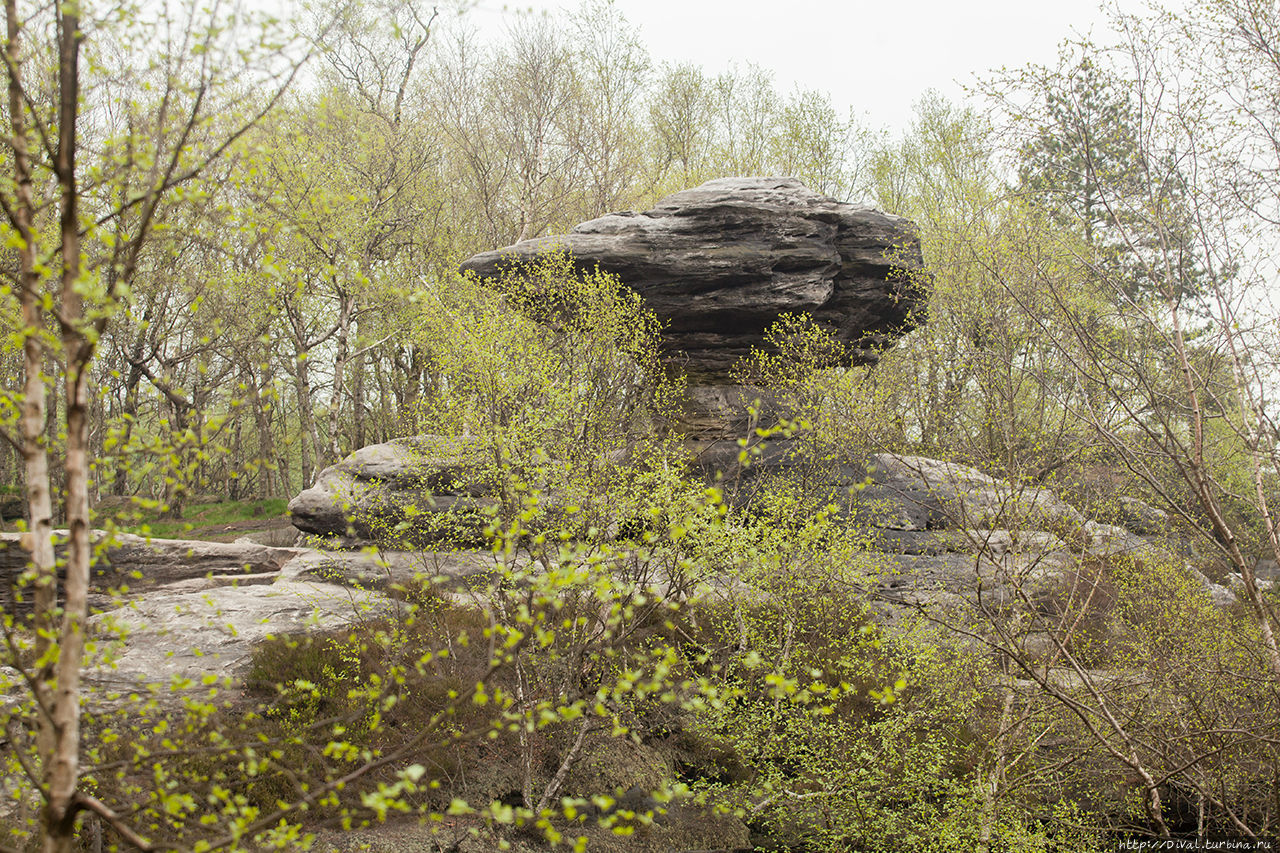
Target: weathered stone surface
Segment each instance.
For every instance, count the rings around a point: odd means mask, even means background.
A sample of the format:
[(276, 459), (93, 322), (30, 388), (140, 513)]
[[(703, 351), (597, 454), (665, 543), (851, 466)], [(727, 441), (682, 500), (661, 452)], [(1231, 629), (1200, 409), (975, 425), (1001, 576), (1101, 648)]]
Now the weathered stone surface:
[[(363, 588), (390, 591), (420, 588), (426, 585), (444, 589), (483, 586), (493, 580), (501, 570), (500, 559), (490, 550), (460, 550), (456, 551), (381, 551), (376, 554), (353, 552), (309, 552), (298, 564), (301, 575), (328, 582), (357, 585)], [(516, 568), (526, 567), (528, 560), (521, 556), (515, 563)]]
[(964, 531), (950, 530), (904, 530), (885, 528), (876, 528), (871, 533), (871, 546), (877, 550), (887, 553), (898, 554), (931, 555), (950, 553), (976, 553), (976, 547)]
[(911, 604), (948, 605), (971, 601), (980, 589), (985, 604), (1001, 607), (1028, 598), (1049, 613), (1097, 570), (1085, 558), (1124, 556), (1181, 566), (1204, 586), (1214, 604), (1228, 607), (1236, 598), (1228, 587), (1212, 583), (1178, 554), (1169, 542), (1088, 519), (1051, 490), (1012, 483), (960, 464), (926, 458), (884, 453), (803, 470), (807, 464), (789, 440), (774, 441), (762, 446), (745, 470), (738, 463), (742, 448), (735, 440), (687, 441), (695, 465), (706, 478), (722, 483), (730, 502), (746, 503), (771, 475), (803, 473), (808, 487), (823, 490), (869, 537), (871, 563), (882, 568), (866, 581), (885, 600)]
[(746, 501), (763, 478), (812, 467), (806, 476), (814, 487), (824, 489), (866, 528), (901, 531), (928, 531), (948, 529), (994, 530), (999, 529), (1057, 530), (1080, 527), (1085, 517), (1050, 490), (1020, 485), (988, 476), (971, 467), (927, 458), (881, 453), (858, 459), (849, 456), (843, 463), (812, 466), (790, 440), (774, 440), (758, 445), (759, 451), (751, 454), (745, 469), (739, 459), (743, 448), (732, 439), (686, 441), (694, 465), (706, 479), (716, 479), (725, 484), (731, 500)]
[[(760, 443), (745, 469), (741, 464), (743, 448), (736, 440), (686, 441), (694, 468), (722, 485), (730, 503), (745, 504), (770, 475), (802, 473), (811, 487), (822, 489), (869, 537), (882, 569), (866, 581), (885, 599), (912, 604), (941, 604), (971, 601), (980, 588), (985, 603), (1001, 607), (1028, 596), (1049, 612), (1059, 604), (1062, 592), (1091, 571), (1081, 560), (1120, 555), (1187, 565), (1158, 541), (1087, 519), (1051, 490), (1014, 484), (960, 464), (919, 457), (883, 453), (800, 472), (807, 464), (791, 440)], [(422, 483), (472, 494), (436, 497), (438, 507), (457, 497), (480, 500), (481, 485), (467, 478), (463, 464), (420, 454), (414, 449), (424, 438), (364, 449), (323, 474), (317, 487), (290, 505), (295, 517), (318, 532), (360, 532), (384, 511), (382, 526), (398, 518), (395, 500), (428, 505)], [(371, 589), (392, 589), (435, 577), (444, 578), (443, 589), (483, 584), (494, 569), (491, 556), (480, 552), (428, 552), (417, 557), (393, 554), (384, 559), (345, 557), (337, 561), (311, 561), (309, 575)], [(1218, 605), (1227, 606), (1236, 598), (1229, 588), (1214, 584), (1188, 566)], [(357, 512), (366, 514), (357, 525), (346, 520)], [(333, 519), (326, 530), (316, 519)]]
[[(95, 566), (95, 576), (126, 577), (136, 570), (144, 583), (166, 583), (211, 574), (249, 574), (277, 571), (298, 552), (288, 548), (278, 548), (250, 543), (224, 543), (190, 540), (173, 540), (143, 537), (129, 534), (117, 534), (105, 555)], [(0, 532), (0, 574), (12, 577), (26, 568), (30, 552), (24, 544), (25, 534)], [(66, 531), (55, 531), (55, 536), (65, 538)], [(106, 534), (95, 530), (95, 539)]]
[(88, 678), (99, 687), (129, 690), (148, 683), (168, 685), (176, 678), (198, 680), (206, 674), (238, 679), (246, 672), (256, 645), (269, 636), (316, 630), (334, 630), (357, 621), (375, 618), (391, 611), (393, 603), (380, 594), (308, 577), (305, 572), (313, 558), (302, 554), (269, 577), (252, 579), (196, 578), (167, 585), (93, 617), (93, 623), (102, 635), (123, 635), (119, 647), (110, 655), (110, 666), (97, 666)]
[(922, 267), (920, 243), (910, 221), (872, 209), (840, 203), (810, 190), (794, 178), (746, 177), (718, 179), (669, 196), (649, 211), (613, 213), (578, 225), (570, 233), (530, 240), (470, 258), (461, 267), (483, 277), (494, 277), (504, 265), (526, 263), (543, 253), (568, 250), (584, 268), (598, 267), (615, 275), (639, 294), (666, 325), (664, 333), (668, 356), (695, 377), (723, 382), (733, 364), (753, 347), (762, 347), (764, 331), (783, 313), (808, 313), (840, 340), (855, 345), (861, 361), (874, 361), (874, 348), (887, 344), (905, 327), (923, 295), (911, 274)]
[(1170, 525), (1169, 514), (1138, 499), (1122, 495), (1119, 499), (1120, 520), (1124, 527), (1134, 533), (1142, 535), (1158, 535), (1168, 532)]
[(338, 463), (323, 470), (313, 486), (293, 498), (288, 507), (294, 526), (305, 532), (325, 536), (368, 538), (387, 538), (399, 523), (416, 520), (422, 526), (448, 513), (450, 522), (482, 529), (483, 525), (474, 514), (486, 504), (484, 484), (476, 478), (471, 446), (458, 441), (422, 436), (364, 447)]
[(734, 438), (751, 435), (755, 426), (772, 426), (783, 413), (778, 410), (774, 399), (766, 390), (754, 386), (712, 383), (687, 385), (683, 398), (679, 402), (681, 410), (679, 425), (681, 432), (711, 443), (721, 436)]
[[(873, 528), (873, 540), (879, 548), (893, 555), (878, 580), (881, 593), (888, 599), (915, 604), (959, 603), (982, 591), (986, 604), (997, 606), (1013, 601), (1015, 592), (1026, 594), (1038, 609), (1050, 613), (1061, 604), (1063, 590), (1091, 577), (1095, 569), (1084, 564), (1084, 559), (1122, 556), (1160, 564), (1180, 566), (1203, 586), (1215, 606), (1226, 607), (1236, 602), (1236, 594), (1228, 587), (1214, 583), (1158, 540), (1088, 519), (1048, 489), (1021, 487), (961, 465), (918, 457), (879, 454), (869, 457), (866, 468), (875, 484), (853, 493), (853, 517)], [(1111, 606), (1104, 595), (1095, 606)], [(1069, 535), (1076, 544), (1069, 546), (1062, 536)]]
[(170, 685), (176, 678), (198, 681), (207, 674), (239, 680), (245, 675), (256, 646), (270, 635), (330, 632), (352, 624), (402, 613), (405, 605), (386, 593), (430, 582), (446, 594), (452, 588), (460, 592), (450, 598), (461, 606), (475, 606), (466, 588), (486, 585), (496, 568), (494, 554), (487, 552), (386, 552), (376, 555), (359, 552), (271, 549), (287, 559), (269, 571), (254, 573), (199, 572), (181, 565), (183, 550), (193, 544), (227, 547), (214, 543), (167, 542), (153, 539), (156, 554), (173, 554), (176, 565), (156, 574), (168, 580), (122, 602), (99, 597), (100, 612), (91, 618), (100, 639), (120, 638), (108, 644), (107, 661), (93, 664), (87, 678), (99, 689), (128, 691), (144, 684)]
[(874, 454), (867, 459), (866, 470), (873, 483), (854, 495), (854, 507), (860, 518), (873, 526), (901, 530), (919, 530), (944, 528), (1058, 530), (1080, 527), (1086, 519), (1051, 490), (1025, 486), (994, 478), (967, 466), (927, 458), (889, 454)]
[[(501, 848), (514, 853), (548, 853), (547, 843), (523, 834), (500, 839), (491, 826), (476, 818), (450, 818), (446, 826), (390, 814), (385, 819), (367, 826), (345, 829), (319, 825), (314, 832), (315, 840), (310, 849), (316, 853), (395, 853), (442, 850), (452, 853), (490, 853)], [(750, 853), (763, 849), (780, 849), (762, 835), (757, 842), (741, 819), (703, 807), (676, 802), (664, 806), (652, 823), (620, 842), (612, 828), (600, 826), (594, 818), (572, 825), (576, 836), (586, 836), (589, 850), (624, 851), (628, 853)], [(468, 768), (469, 786), (481, 789), (474, 776), (510, 775), (518, 792), (521, 779), (507, 762), (487, 761)], [(632, 808), (635, 804), (620, 798), (619, 807)], [(594, 791), (612, 794), (618, 793), (599, 786)]]

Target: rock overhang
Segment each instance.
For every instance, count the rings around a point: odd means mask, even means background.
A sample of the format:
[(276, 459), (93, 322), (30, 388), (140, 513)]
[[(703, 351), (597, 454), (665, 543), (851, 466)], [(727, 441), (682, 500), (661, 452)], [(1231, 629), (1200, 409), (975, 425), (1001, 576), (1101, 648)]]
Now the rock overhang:
[(850, 363), (874, 363), (878, 351), (914, 325), (916, 311), (923, 303), (926, 282), (918, 234), (910, 220), (873, 209), (839, 202), (808, 189), (794, 177), (721, 178), (667, 197), (649, 211), (612, 213), (578, 225), (567, 234), (533, 239), (471, 257), (460, 268), (482, 278), (497, 277), (505, 267), (529, 264), (547, 253), (568, 252), (580, 268), (608, 271), (641, 296), (664, 325), (663, 347), (668, 362), (680, 365), (697, 381), (725, 381), (736, 360), (765, 345), (765, 332), (784, 313), (806, 313), (846, 345)]

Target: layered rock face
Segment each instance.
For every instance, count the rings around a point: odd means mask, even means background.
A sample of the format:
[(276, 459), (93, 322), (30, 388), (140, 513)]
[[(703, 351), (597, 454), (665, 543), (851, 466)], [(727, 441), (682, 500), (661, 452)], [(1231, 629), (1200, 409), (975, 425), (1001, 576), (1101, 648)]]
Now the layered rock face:
[[(1051, 490), (1000, 480), (967, 466), (921, 457), (879, 453), (825, 467), (808, 485), (838, 506), (839, 514), (867, 534), (868, 564), (880, 567), (866, 578), (873, 599), (907, 605), (952, 604), (971, 599), (981, 590), (987, 602), (1007, 602), (1026, 592), (1047, 612), (1060, 605), (1064, 589), (1079, 587), (1081, 567), (1091, 558), (1126, 557), (1159, 564), (1180, 565), (1199, 580), (1217, 606), (1230, 606), (1236, 599), (1230, 588), (1211, 583), (1179, 554), (1179, 547), (1151, 528), (1147, 518), (1157, 511), (1139, 502), (1129, 500), (1121, 513), (1122, 527), (1091, 520)], [(459, 460), (415, 454), (413, 439), (363, 449), (322, 474), (315, 487), (301, 494), (291, 505), (296, 526), (312, 533), (367, 536), (369, 517), (385, 516), (386, 508), (416, 506), (429, 522), (459, 524), (458, 501), (470, 509), (479, 498), (469, 494)], [(709, 479), (718, 477), (731, 503), (748, 503), (759, 484), (809, 465), (787, 440), (764, 444), (754, 465), (737, 475), (719, 476), (734, 469), (740, 448), (735, 441), (714, 442), (695, 463)], [(423, 484), (435, 482), (453, 493), (431, 496)], [(1113, 603), (1100, 596), (1095, 606), (1109, 607)], [(465, 575), (455, 568), (446, 574)], [(472, 531), (480, 538), (482, 525)]]
[(852, 347), (856, 361), (874, 362), (876, 349), (889, 343), (905, 328), (922, 297), (917, 278), (922, 265), (919, 239), (910, 221), (869, 208), (840, 203), (809, 189), (794, 178), (720, 178), (667, 197), (650, 211), (614, 213), (580, 224), (569, 233), (531, 240), (475, 256), (461, 267), (481, 277), (495, 277), (504, 266), (531, 263), (539, 254), (568, 250), (582, 268), (610, 271), (641, 296), (664, 324), (664, 344), (670, 360), (686, 370), (695, 384), (725, 384), (736, 360), (764, 344), (764, 332), (784, 313), (807, 313)]
[[(1180, 544), (1154, 532), (1137, 516), (1160, 512), (1131, 498), (1121, 512), (1124, 527), (1091, 520), (1051, 490), (1000, 480), (967, 466), (921, 457), (881, 453), (868, 456), (861, 471), (855, 465), (834, 473), (839, 486), (854, 481), (865, 470), (865, 480), (850, 493), (846, 511), (869, 532), (873, 550), (891, 556), (877, 578), (879, 599), (910, 604), (947, 603), (973, 599), (981, 591), (987, 603), (1008, 604), (1028, 593), (1033, 607), (1047, 616), (1059, 611), (1065, 598), (1084, 598), (1101, 579), (1091, 558), (1125, 557), (1155, 564), (1180, 566), (1198, 580), (1216, 606), (1230, 606), (1236, 598), (1229, 588), (1212, 582), (1179, 555)], [(1115, 603), (1103, 595), (1090, 602), (1089, 609), (1106, 611)]]
[[(258, 578), (274, 574), (299, 552), (288, 548), (270, 547), (251, 542), (222, 543), (201, 541), (154, 539), (118, 532), (93, 567), (94, 587), (101, 592), (125, 582), (135, 589), (146, 589), (213, 576), (223, 577), (252, 584)], [(15, 584), (27, 567), (30, 556), (29, 534), (2, 532), (0, 536), (0, 607), (28, 612), (31, 605), (31, 593), (15, 595)], [(60, 563), (59, 578), (65, 577), (65, 530), (54, 531), (57, 540), (56, 555)], [(99, 596), (94, 599), (95, 607), (110, 602), (110, 597)], [(92, 535), (95, 543), (99, 543), (106, 534), (95, 530)]]
[[(722, 178), (669, 196), (650, 211), (615, 213), (580, 224), (568, 234), (530, 240), (470, 258), (461, 268), (481, 277), (498, 277), (505, 268), (533, 263), (541, 254), (568, 250), (582, 269), (603, 268), (639, 294), (664, 324), (663, 345), (668, 363), (688, 373), (690, 382), (680, 427), (690, 438), (690, 455), (715, 458), (719, 445), (747, 430), (746, 404), (765, 396), (759, 389), (734, 385), (730, 368), (753, 348), (765, 346), (764, 332), (784, 313), (807, 313), (846, 345), (849, 359), (866, 363), (910, 325), (912, 311), (921, 303), (921, 249), (914, 227), (908, 220), (868, 208), (840, 203), (808, 189), (795, 178)], [(424, 437), (365, 448), (323, 471), (313, 486), (295, 497), (288, 508), (296, 526), (307, 533), (368, 538), (407, 521), (400, 509), (413, 506), (416, 523), (449, 515), (474, 517), (484, 503), (484, 487), (468, 472), (463, 449), (427, 449)]]

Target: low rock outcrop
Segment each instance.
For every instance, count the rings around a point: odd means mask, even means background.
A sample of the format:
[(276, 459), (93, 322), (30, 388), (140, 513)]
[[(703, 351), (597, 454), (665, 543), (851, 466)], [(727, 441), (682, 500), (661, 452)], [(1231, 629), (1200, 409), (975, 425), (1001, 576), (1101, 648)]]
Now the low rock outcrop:
[[(324, 552), (303, 548), (275, 548), (253, 544), (151, 539), (119, 533), (105, 560), (96, 566), (91, 586), (92, 621), (100, 638), (120, 636), (120, 641), (109, 643), (109, 665), (94, 665), (86, 677), (97, 686), (128, 691), (147, 683), (167, 686), (177, 679), (198, 680), (208, 674), (235, 679), (243, 677), (258, 643), (270, 636), (333, 631), (358, 621), (376, 619), (398, 608), (393, 592), (433, 582), (443, 593), (485, 583), (495, 568), (495, 556), (489, 552), (389, 553), (377, 558), (361, 552)], [(10, 582), (26, 568), (27, 553), (18, 534), (0, 534), (0, 569)], [(130, 589), (125, 597), (111, 591), (125, 583)]]
[(386, 596), (314, 576), (320, 557), (301, 554), (272, 573), (247, 576), (209, 576), (168, 584), (101, 612), (91, 620), (100, 632), (123, 637), (109, 656), (110, 665), (94, 667), (86, 677), (98, 687), (128, 692), (141, 684), (157, 684), (167, 688), (177, 680), (188, 679), (197, 684), (207, 673), (236, 681), (244, 678), (257, 645), (269, 637), (317, 631), (334, 631), (358, 621), (385, 615), (394, 605)]
[[(153, 588), (178, 582), (215, 576), (231, 578), (253, 578), (276, 573), (300, 552), (290, 548), (271, 547), (248, 542), (226, 543), (204, 541), (158, 539), (120, 533), (114, 535), (105, 552), (93, 567), (94, 584), (101, 593), (124, 583), (136, 590)], [(26, 540), (28, 534), (7, 532), (0, 535), (0, 601), (6, 607), (24, 608), (23, 602), (14, 602), (15, 584), (28, 565), (30, 550)], [(57, 545), (54, 552), (60, 561), (65, 558), (65, 546)], [(55, 539), (65, 541), (66, 531), (55, 531)], [(95, 542), (107, 534), (100, 531), (93, 531)]]
[(876, 453), (866, 460), (866, 478), (859, 483), (850, 478), (849, 512), (857, 523), (868, 526), (874, 547), (892, 556), (889, 570), (877, 578), (881, 597), (911, 604), (949, 602), (973, 598), (979, 591), (997, 605), (1019, 598), (1051, 612), (1064, 585), (1078, 583), (1090, 558), (1123, 558), (1180, 567), (1202, 585), (1216, 606), (1231, 606), (1237, 598), (1227, 587), (1212, 582), (1180, 556), (1176, 545), (1157, 535), (1145, 535), (1087, 518), (1051, 490), (1020, 485), (992, 477), (966, 466), (920, 457)]
[[(959, 602), (981, 589), (989, 602), (1010, 599), (1024, 591), (1047, 597), (1077, 572), (1084, 558), (1122, 556), (1183, 566), (1201, 581), (1216, 604), (1226, 607), (1236, 600), (1229, 588), (1209, 581), (1159, 535), (1141, 533), (1089, 519), (1051, 490), (1004, 481), (967, 466), (921, 457), (881, 453), (808, 472), (808, 484), (837, 505), (842, 516), (867, 533), (871, 548), (870, 561), (886, 568), (871, 582), (877, 597), (907, 604)], [(408, 440), (365, 448), (325, 472), (315, 487), (299, 496), (290, 507), (299, 528), (315, 533), (368, 535), (371, 528), (387, 529), (409, 504), (419, 516), (436, 516), (456, 529), (484, 497), (479, 485), (458, 460), (415, 452), (427, 439)], [(770, 477), (810, 466), (787, 440), (763, 443), (749, 468), (739, 468), (739, 443), (725, 439), (690, 443), (695, 471), (722, 484), (729, 502), (744, 506)], [(383, 563), (369, 573), (351, 576), (366, 584), (395, 574)]]
[(478, 534), (486, 524), (479, 512), (485, 504), (486, 485), (478, 479), (470, 446), (458, 441), (422, 436), (367, 446), (322, 471), (313, 486), (296, 495), (287, 506), (294, 525), (303, 532), (323, 536), (350, 537), (360, 539), (389, 539), (405, 523), (421, 528), (446, 525), (456, 533), (469, 531)]

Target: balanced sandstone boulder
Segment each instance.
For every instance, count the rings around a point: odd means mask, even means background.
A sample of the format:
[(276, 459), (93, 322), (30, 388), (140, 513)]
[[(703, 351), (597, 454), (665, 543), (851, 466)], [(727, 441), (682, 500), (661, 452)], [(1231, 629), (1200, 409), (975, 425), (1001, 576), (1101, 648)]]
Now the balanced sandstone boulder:
[(538, 238), (474, 256), (461, 268), (481, 277), (496, 277), (505, 266), (527, 264), (546, 252), (568, 251), (582, 268), (607, 270), (640, 295), (664, 324), (664, 344), (668, 359), (685, 369), (694, 384), (727, 384), (732, 366), (754, 347), (764, 347), (764, 333), (783, 313), (808, 313), (839, 340), (851, 345), (855, 360), (873, 363), (877, 352), (908, 327), (923, 295), (919, 285), (922, 256), (916, 229), (909, 220), (869, 208), (842, 203), (808, 189), (797, 179), (784, 177), (721, 178), (667, 197), (650, 210), (613, 213), (578, 225), (567, 234)]
[[(461, 268), (480, 277), (498, 278), (506, 267), (533, 263), (541, 254), (568, 251), (581, 268), (607, 270), (640, 295), (664, 324), (664, 349), (668, 362), (688, 372), (691, 384), (681, 430), (691, 437), (690, 456), (721, 457), (717, 440), (739, 435), (746, 427), (746, 406), (760, 390), (735, 385), (729, 371), (740, 358), (765, 343), (765, 331), (785, 313), (807, 313), (845, 344), (851, 361), (873, 362), (878, 350), (911, 325), (912, 312), (920, 303), (921, 250), (914, 226), (904, 218), (836, 201), (811, 190), (794, 178), (721, 178), (667, 197), (650, 211), (614, 213), (576, 226), (569, 234), (530, 240), (470, 258)], [(306, 533), (381, 540), (398, 529), (458, 526), (482, 531), (486, 490), (468, 463), (468, 449), (430, 447), (420, 437), (367, 447), (323, 471), (314, 485), (295, 497), (288, 508), (295, 526)]]

